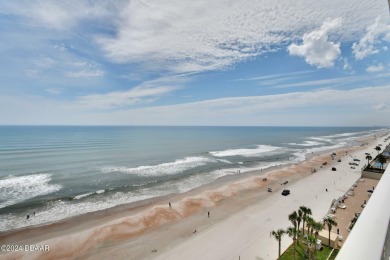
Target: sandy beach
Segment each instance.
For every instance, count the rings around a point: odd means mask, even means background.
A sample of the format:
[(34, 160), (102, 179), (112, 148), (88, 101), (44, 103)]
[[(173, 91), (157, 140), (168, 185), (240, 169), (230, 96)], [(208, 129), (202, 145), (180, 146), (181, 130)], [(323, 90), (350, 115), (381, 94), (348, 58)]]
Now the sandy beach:
[[(376, 154), (374, 147), (383, 140), (386, 131), (359, 141), (368, 145), (354, 147), (310, 155), (308, 159), (302, 162), (281, 167), (275, 167), (268, 171), (247, 173), (240, 176), (228, 176), (216, 182), (188, 192), (121, 206), (99, 212), (93, 213), (38, 227), (32, 227), (0, 234), (0, 244), (19, 245), (49, 245), (49, 251), (27, 252), (23, 250), (18, 252), (0, 252), (0, 259), (63, 259), (67, 258), (96, 259), (175, 259), (277, 259), (277, 241), (269, 236), (272, 230), (290, 226), (287, 216), (300, 206), (304, 205), (312, 209), (314, 219), (319, 220), (326, 214), (333, 199), (340, 197), (360, 178), (360, 171), (366, 161), (365, 152)], [(351, 157), (361, 159), (360, 166), (352, 170), (349, 164)], [(285, 236), (282, 240), (282, 251), (292, 242)], [(286, 197), (280, 194), (283, 189), (289, 189), (292, 193)], [(337, 154), (333, 161), (330, 155), (333, 151)], [(336, 167), (338, 171), (332, 171), (330, 167)], [(273, 192), (267, 192), (267, 188), (272, 188)], [(327, 166), (322, 166), (323, 162), (327, 162)]]

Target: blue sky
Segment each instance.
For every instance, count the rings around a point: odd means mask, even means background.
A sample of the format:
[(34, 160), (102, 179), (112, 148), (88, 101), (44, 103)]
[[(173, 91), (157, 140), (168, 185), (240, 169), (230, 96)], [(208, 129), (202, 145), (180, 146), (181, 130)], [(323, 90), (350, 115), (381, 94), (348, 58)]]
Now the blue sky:
[(70, 1), (0, 1), (0, 55), (0, 124), (143, 125), (194, 125), (357, 126), (390, 125), (390, 20), (388, 3), (384, 0), (352, 0), (348, 1), (332, 0), (321, 3), (305, 0), (230, 1), (226, 0), (206, 1)]

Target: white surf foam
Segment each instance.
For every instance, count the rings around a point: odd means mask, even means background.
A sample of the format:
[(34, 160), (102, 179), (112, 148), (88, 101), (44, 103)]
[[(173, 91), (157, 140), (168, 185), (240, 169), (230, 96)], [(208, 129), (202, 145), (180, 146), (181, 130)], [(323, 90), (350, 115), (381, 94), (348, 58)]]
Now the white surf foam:
[(209, 163), (215, 163), (219, 161), (213, 158), (201, 157), (186, 157), (186, 158), (174, 161), (175, 162), (164, 163), (156, 165), (150, 166), (141, 166), (133, 168), (123, 167), (104, 167), (101, 171), (105, 173), (118, 172), (129, 174), (134, 174), (144, 176), (156, 176), (176, 174), (196, 167), (205, 165)]
[(290, 161), (297, 162), (304, 161), (306, 158), (306, 154), (317, 153), (324, 152), (325, 151), (337, 149), (343, 147), (347, 145), (347, 142), (343, 142), (340, 142), (334, 145), (329, 145), (318, 147), (316, 147), (304, 149), (299, 150), (293, 154), (295, 158)]
[(166, 193), (148, 190), (144, 192), (133, 192), (127, 193), (119, 192), (106, 196), (101, 195), (92, 199), (80, 202), (59, 200), (51, 202), (45, 209), (37, 210), (35, 216), (31, 215), (28, 221), (26, 221), (26, 214), (31, 214), (31, 212), (26, 212), (18, 214), (8, 214), (0, 215), (0, 231), (4, 231), (9, 230), (56, 221), (75, 216), (87, 213), (101, 210), (113, 207), (117, 205), (143, 200), (154, 197), (165, 195)]
[(333, 143), (333, 139), (328, 137), (307, 137), (310, 139), (325, 143)]
[(372, 131), (361, 131), (363, 132), (358, 132), (342, 133), (338, 134), (321, 136), (317, 137), (309, 137), (309, 139), (327, 142), (333, 143), (339, 141), (346, 140), (350, 140), (355, 138), (358, 137), (372, 133)]
[(332, 138), (347, 137), (361, 134), (359, 132), (355, 132), (353, 133), (344, 133), (331, 135), (327, 136), (323, 136), (323, 137), (328, 138)]
[[(211, 182), (223, 176), (230, 175), (239, 174), (238, 169), (242, 173), (252, 170), (263, 169), (274, 166), (282, 163), (278, 162), (268, 163), (264, 162), (252, 167), (244, 167), (231, 169), (217, 170), (194, 175), (179, 181), (167, 182), (158, 186), (148, 187), (135, 191), (127, 192), (103, 193), (96, 192), (83, 194), (75, 197), (81, 198), (88, 197), (84, 200), (79, 200), (67, 201), (59, 200), (50, 202), (45, 209), (37, 210), (36, 215), (31, 217), (27, 222), (24, 217), (32, 212), (25, 212), (17, 214), (10, 214), (0, 215), (0, 231), (2, 231), (56, 221), (90, 212), (93, 212), (113, 207), (117, 205), (134, 202), (165, 195), (170, 193), (185, 192)], [(93, 194), (98, 194), (95, 196), (87, 197)]]
[(0, 180), (0, 208), (15, 204), (38, 196), (48, 194), (60, 190), (62, 186), (55, 184), (50, 184), (51, 178), (51, 174), (32, 174), (34, 175), (20, 176), (11, 176), (7, 178)]
[(321, 151), (331, 150), (343, 147), (344, 146), (348, 143), (344, 142), (341, 142), (339, 143), (334, 145), (328, 146), (324, 146), (313, 148), (308, 149), (307, 148), (306, 153), (323, 152)]
[(314, 141), (305, 141), (302, 143), (289, 143), (289, 145), (300, 146), (308, 147), (313, 146), (323, 145), (325, 143)]
[(281, 147), (277, 147), (268, 145), (259, 145), (255, 148), (249, 149), (240, 148), (242, 149), (231, 149), (220, 151), (213, 151), (209, 153), (213, 155), (213, 156), (218, 157), (229, 157), (233, 156), (252, 157), (259, 156), (271, 153), (273, 153), (282, 149)]
[(87, 193), (78, 195), (73, 198), (76, 200), (78, 200), (85, 197), (89, 196), (93, 194), (93, 192), (89, 193)]

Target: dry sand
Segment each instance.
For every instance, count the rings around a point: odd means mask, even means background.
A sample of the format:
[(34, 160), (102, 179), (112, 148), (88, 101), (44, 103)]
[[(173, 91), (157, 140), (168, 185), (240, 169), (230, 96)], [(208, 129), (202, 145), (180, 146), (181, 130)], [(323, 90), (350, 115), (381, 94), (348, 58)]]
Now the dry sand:
[[(365, 161), (365, 152), (374, 152), (374, 148), (383, 138), (376, 140), (372, 138), (365, 140), (369, 145), (348, 149), (348, 155), (345, 149), (338, 150), (334, 161), (328, 152), (318, 156), (314, 156), (303, 162), (283, 168), (276, 168), (267, 172), (254, 172), (241, 179), (227, 177), (213, 184), (202, 187), (186, 193), (129, 205), (86, 215), (39, 227), (34, 227), (0, 234), (0, 244), (37, 245), (49, 245), (50, 252), (16, 252), (8, 253), (0, 252), (0, 259), (57, 259), (74, 258), (105, 259), (109, 258), (140, 259), (240, 259), (275, 259), (277, 255), (277, 243), (269, 234), (273, 230), (290, 226), (287, 215), (302, 205), (312, 208), (314, 218), (319, 220), (326, 214), (333, 199), (342, 196), (360, 176), (360, 169)], [(361, 159), (361, 166), (352, 169), (348, 166), (351, 156)], [(285, 197), (280, 194), (283, 188), (291, 189), (291, 194)], [(281, 245), (284, 250), (292, 240), (286, 237)], [(325, 167), (319, 168), (324, 161), (329, 162)], [(269, 187), (273, 188), (272, 194), (265, 191)], [(172, 210), (168, 206), (168, 201), (172, 202)], [(332, 166), (337, 167), (337, 171), (331, 171)], [(311, 173), (312, 169), (316, 169), (317, 173)], [(286, 181), (290, 182), (286, 185), (280, 185)], [(343, 162), (336, 162), (339, 157)], [(262, 181), (265, 176), (269, 181)], [(206, 213), (210, 211), (210, 219)]]

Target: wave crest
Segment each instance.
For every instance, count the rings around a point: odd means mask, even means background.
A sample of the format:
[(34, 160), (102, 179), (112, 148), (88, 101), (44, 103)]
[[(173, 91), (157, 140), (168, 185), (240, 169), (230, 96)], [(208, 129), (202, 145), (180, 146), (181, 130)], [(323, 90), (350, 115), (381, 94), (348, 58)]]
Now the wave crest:
[(51, 174), (32, 174), (34, 175), (20, 176), (11, 176), (7, 178), (0, 180), (0, 208), (15, 204), (37, 196), (44, 195), (60, 190), (61, 186), (57, 184), (50, 184), (51, 178)]
[(259, 145), (255, 148), (249, 149), (250, 148), (242, 149), (244, 148), (238, 149), (231, 149), (220, 151), (213, 151), (209, 153), (213, 155), (213, 156), (218, 157), (229, 157), (233, 156), (252, 157), (264, 155), (278, 151), (282, 149), (281, 147), (272, 146), (268, 145)]
[(141, 166), (132, 168), (126, 167), (105, 167), (100, 170), (105, 173), (117, 172), (129, 174), (134, 174), (147, 177), (156, 176), (177, 174), (182, 172), (188, 170), (192, 169), (196, 167), (203, 166), (209, 163), (215, 163), (220, 161), (226, 163), (226, 160), (218, 160), (213, 158), (201, 157), (185, 157), (187, 158), (177, 160), (173, 162), (163, 163), (156, 165)]

